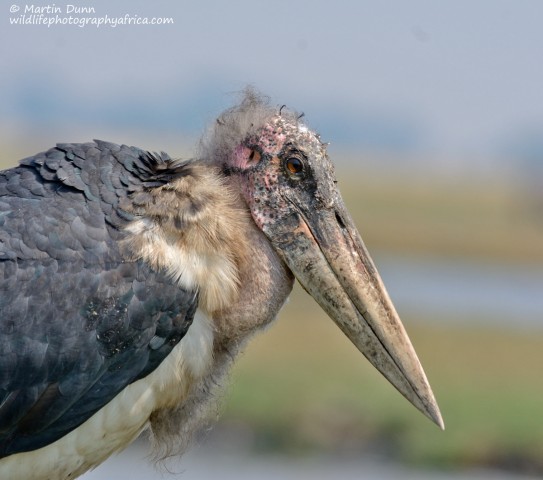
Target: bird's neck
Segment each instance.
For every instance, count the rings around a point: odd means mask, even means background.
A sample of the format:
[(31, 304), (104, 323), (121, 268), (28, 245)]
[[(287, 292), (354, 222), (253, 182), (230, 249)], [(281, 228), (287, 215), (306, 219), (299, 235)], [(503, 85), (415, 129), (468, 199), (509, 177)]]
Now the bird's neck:
[(230, 349), (242, 344), (254, 333), (274, 320), (292, 290), (294, 279), (293, 275), (280, 258), (260, 229), (252, 222), (245, 232), (249, 250), (245, 260), (240, 267), (240, 277), (241, 281), (237, 301), (232, 303), (229, 308), (216, 312), (213, 316), (216, 332), (215, 344), (218, 349)]

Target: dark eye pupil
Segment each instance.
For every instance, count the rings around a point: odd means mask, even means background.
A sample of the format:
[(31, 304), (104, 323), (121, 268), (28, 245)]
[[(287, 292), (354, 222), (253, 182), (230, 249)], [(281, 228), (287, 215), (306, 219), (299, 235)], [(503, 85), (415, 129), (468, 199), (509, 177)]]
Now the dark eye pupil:
[(289, 157), (286, 162), (286, 166), (289, 172), (296, 175), (301, 173), (303, 169), (303, 164), (301, 160), (295, 157)]

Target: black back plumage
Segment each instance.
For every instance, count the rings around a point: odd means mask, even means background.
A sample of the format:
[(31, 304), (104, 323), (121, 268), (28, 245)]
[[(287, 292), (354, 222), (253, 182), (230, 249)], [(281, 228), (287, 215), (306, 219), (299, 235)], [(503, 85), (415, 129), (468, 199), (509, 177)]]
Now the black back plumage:
[(174, 162), (166, 154), (156, 155), (134, 148), (97, 141), (84, 144), (63, 144), (22, 161), (18, 167), (0, 172), (0, 457), (41, 447), (58, 439), (77, 427), (108, 402), (127, 385), (151, 373), (187, 332), (197, 307), (197, 293), (179, 288), (162, 272), (153, 271), (144, 262), (131, 260), (121, 247), (125, 227), (135, 214), (122, 207), (134, 197), (188, 172), (190, 164)]

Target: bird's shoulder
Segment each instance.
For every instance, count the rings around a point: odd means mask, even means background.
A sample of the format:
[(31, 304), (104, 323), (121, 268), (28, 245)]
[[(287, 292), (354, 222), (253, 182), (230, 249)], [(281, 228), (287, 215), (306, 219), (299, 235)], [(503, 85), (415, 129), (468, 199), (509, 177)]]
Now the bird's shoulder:
[(133, 147), (96, 140), (88, 143), (65, 143), (22, 160), (19, 166), (0, 172), (0, 260), (58, 258), (66, 261), (83, 256), (88, 263), (112, 254), (111, 242), (117, 242), (125, 236), (124, 228), (138, 216), (138, 205), (146, 200), (152, 190), (184, 175), (190, 175), (190, 161), (173, 160), (165, 153), (153, 153)]

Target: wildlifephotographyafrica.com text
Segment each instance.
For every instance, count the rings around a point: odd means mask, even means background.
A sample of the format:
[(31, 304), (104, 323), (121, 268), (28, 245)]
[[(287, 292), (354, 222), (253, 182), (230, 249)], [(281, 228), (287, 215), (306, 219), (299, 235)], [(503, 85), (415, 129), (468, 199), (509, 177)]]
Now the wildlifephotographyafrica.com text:
[(118, 15), (99, 14), (94, 6), (86, 6), (70, 4), (57, 5), (57, 4), (40, 5), (30, 4), (12, 4), (9, 8), (10, 15), (9, 20), (10, 24), (23, 26), (34, 25), (40, 25), (49, 27), (63, 25), (68, 25), (82, 27), (88, 26), (99, 27), (106, 26), (113, 27), (131, 25), (137, 26), (142, 25), (166, 25), (175, 23), (172, 17), (147, 17), (129, 13)]

